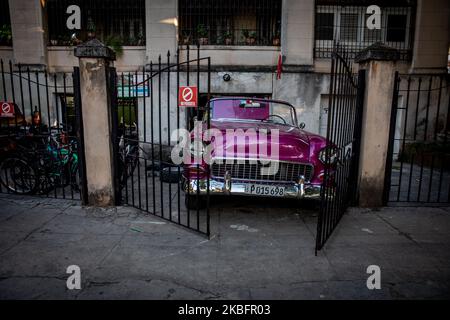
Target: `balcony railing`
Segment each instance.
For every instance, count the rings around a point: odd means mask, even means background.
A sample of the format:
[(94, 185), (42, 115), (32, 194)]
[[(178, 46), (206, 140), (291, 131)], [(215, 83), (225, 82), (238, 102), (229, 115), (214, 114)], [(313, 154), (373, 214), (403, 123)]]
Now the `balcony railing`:
[(275, 46), (280, 45), (281, 16), (281, 0), (231, 0), (227, 1), (219, 0), (199, 0), (195, 1), (183, 0), (179, 0), (179, 24), (180, 28), (179, 41), (179, 45), (193, 44), (208, 45), (240, 45)]
[[(113, 46), (141, 46), (145, 45), (145, 0), (104, 0), (100, 1), (84, 0), (48, 0), (46, 5), (48, 21), (49, 41), (48, 45), (58, 45), (69, 46), (93, 36)], [(69, 5), (78, 5), (81, 10), (81, 30), (68, 30), (66, 23), (68, 15), (66, 11)]]

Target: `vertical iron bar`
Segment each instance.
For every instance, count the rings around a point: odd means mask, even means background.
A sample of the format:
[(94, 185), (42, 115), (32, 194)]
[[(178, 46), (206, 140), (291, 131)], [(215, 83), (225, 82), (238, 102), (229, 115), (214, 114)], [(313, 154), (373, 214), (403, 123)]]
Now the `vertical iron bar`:
[[(187, 201), (186, 199), (187, 207), (187, 226), (190, 227), (190, 186), (191, 182), (190, 179), (191, 179), (190, 175), (191, 169), (187, 169), (190, 171), (186, 174), (187, 176)], [(187, 46), (187, 50), (186, 54), (187, 56), (186, 77), (186, 82), (187, 86), (189, 86), (190, 78), (190, 60), (189, 62), (190, 56), (190, 48), (188, 44)], [(189, 108), (187, 108), (186, 110), (185, 108), (186, 118), (186, 130), (190, 131), (190, 115), (191, 113)]]
[[(207, 103), (205, 107), (205, 111), (207, 114), (207, 127), (208, 131), (211, 127), (210, 122), (211, 117), (210, 104), (211, 82), (211, 59), (209, 56), (207, 59)], [(206, 210), (206, 220), (207, 218), (206, 225), (207, 230), (206, 232), (209, 239), (210, 235), (210, 179), (211, 175), (210, 173), (211, 167), (209, 164), (207, 167), (207, 194), (206, 205), (207, 203)]]
[(155, 167), (154, 140), (154, 106), (153, 99), (154, 101), (153, 92), (153, 64), (151, 60), (150, 63), (150, 98), (151, 96), (150, 103), (150, 114), (151, 118), (150, 121), (151, 129), (151, 145), (152, 167), (152, 184), (153, 214), (156, 215), (156, 193), (155, 186), (156, 188), (155, 177)]
[[(196, 225), (197, 231), (199, 230), (200, 226), (200, 197), (199, 176), (199, 172), (200, 166), (199, 168), (200, 163), (197, 163), (197, 190), (196, 194), (197, 210)], [(197, 91), (199, 95), (200, 93), (200, 46), (198, 43), (197, 48)], [(199, 118), (199, 105), (197, 105), (196, 108), (196, 121), (199, 121), (198, 116)], [(200, 137), (196, 137), (198, 138), (203, 139)], [(202, 134), (202, 132), (199, 133)], [(199, 102), (198, 100), (197, 103)], [(195, 128), (195, 123), (194, 126)]]
[[(170, 149), (171, 143), (170, 138), (171, 132), (170, 121), (171, 123), (170, 114), (170, 95), (171, 91), (170, 84), (170, 51), (168, 51), (167, 54), (167, 133), (168, 145)], [(169, 196), (168, 194), (169, 202), (169, 220), (172, 221), (172, 193), (171, 182), (170, 180), (168, 184), (169, 192)], [(169, 174), (170, 176), (172, 173), (172, 165), (168, 166)]]
[(159, 150), (160, 172), (160, 209), (161, 217), (165, 218), (164, 217), (163, 187), (162, 176), (161, 178), (163, 168), (162, 147), (162, 129), (163, 131), (162, 124), (162, 115), (161, 96), (162, 92), (161, 88), (162, 82), (161, 76), (162, 78), (161, 71), (161, 55), (159, 55), (158, 60), (158, 110), (159, 132)]
[[(139, 118), (139, 104), (138, 85), (139, 87), (138, 78), (138, 71), (135, 71), (135, 75), (134, 73), (135, 79), (135, 113), (134, 111), (135, 116), (136, 132), (137, 154), (133, 154), (133, 157), (137, 157), (137, 159), (133, 159), (133, 162), (137, 160), (137, 170), (138, 174), (137, 178), (138, 186), (138, 197), (139, 209), (142, 209), (141, 198), (141, 185), (140, 164), (140, 149), (139, 151), (140, 143)], [(134, 175), (134, 169), (133, 171), (133, 177)]]
[[(45, 74), (45, 79), (46, 97), (47, 117), (48, 125), (48, 129), (50, 133), (51, 130), (51, 126), (50, 109), (49, 93), (48, 86), (49, 88), (48, 81), (48, 73), (46, 69)], [(73, 84), (73, 85), (75, 89), (75, 84)]]
[[(427, 96), (426, 112), (425, 119), (424, 138), (424, 142), (428, 141), (427, 140), (428, 122), (429, 112), (429, 108), (431, 96), (432, 81), (433, 77), (431, 76), (430, 76), (428, 89)], [(417, 202), (420, 202), (420, 197), (422, 189), (422, 183), (424, 167), (424, 155), (422, 151), (421, 156), (421, 163), (419, 181), (418, 191), (417, 198)]]
[[(130, 146), (133, 142), (133, 131), (132, 124), (131, 107), (132, 109), (131, 103), (128, 103), (129, 129), (129, 134), (128, 143)], [(134, 172), (131, 172), (131, 194), (132, 206), (135, 206), (134, 177)], [(132, 86), (132, 77), (130, 72), (128, 72), (128, 101), (132, 100), (132, 92), (131, 94)], [(127, 176), (128, 174), (128, 166), (126, 164), (125, 168)], [(125, 164), (126, 163), (131, 160), (125, 160)]]
[[(323, 225), (325, 221), (325, 212), (327, 205), (327, 193), (325, 189), (327, 188), (327, 181), (329, 177), (329, 171), (328, 167), (325, 167), (324, 174), (324, 178), (322, 182), (321, 190), (320, 195), (321, 199), (320, 204), (320, 208), (318, 218), (316, 236), (315, 254), (317, 257), (317, 253), (322, 247), (323, 243), (322, 239), (323, 229)], [(327, 118), (327, 132), (326, 134), (327, 142), (329, 137), (331, 114), (330, 115), (333, 97), (334, 80), (335, 60), (333, 57), (331, 60), (331, 69), (329, 91), (328, 111)]]
[[(437, 202), (439, 203), (440, 201), (443, 178), (443, 175), (446, 163), (445, 159), (447, 155), (443, 152), (441, 152), (441, 164), (439, 181)], [(447, 114), (447, 118), (444, 127), (444, 144), (445, 146), (448, 140), (448, 132), (449, 128), (448, 127), (450, 124), (450, 96), (448, 97)], [(450, 183), (448, 183), (448, 187), (449, 193), (450, 193)], [(448, 202), (450, 199), (450, 194), (449, 196), (447, 200)]]
[(80, 195), (83, 205), (87, 205), (88, 203), (87, 185), (86, 174), (86, 166), (84, 144), (84, 135), (83, 122), (82, 107), (80, 87), (80, 80), (79, 67), (74, 67), (73, 75), (74, 97), (74, 103), (78, 126), (77, 129), (78, 146), (77, 147), (78, 157), (79, 161), (78, 162), (79, 174), (81, 186)]
[[(35, 72), (36, 82), (36, 89), (38, 104), (38, 108), (39, 116), (42, 123), (41, 101), (40, 96), (40, 90), (39, 75), (38, 71)], [(41, 129), (42, 127), (40, 124), (38, 128), (39, 133), (41, 133)]]
[[(401, 152), (405, 152), (405, 148), (406, 144), (408, 116), (409, 111), (410, 89), (411, 82), (411, 78), (409, 76), (407, 82), (407, 87), (405, 111), (405, 117), (402, 140), (402, 145)], [(400, 166), (399, 183), (397, 194), (397, 201), (401, 200), (400, 199), (400, 195), (402, 187), (402, 183), (403, 169), (404, 159), (402, 158), (404, 157), (400, 158)]]
[[(147, 127), (146, 118), (147, 118), (146, 111), (146, 100), (147, 96), (146, 95), (148, 91), (149, 93), (149, 86), (148, 77), (146, 80), (145, 66), (143, 66), (142, 75), (143, 83), (142, 81), (143, 87), (143, 141), (143, 145), (147, 146), (146, 141), (147, 143), (147, 136), (146, 125)], [(146, 209), (147, 213), (149, 211), (148, 190), (148, 177), (147, 173), (148, 161), (147, 156), (145, 151), (144, 155), (144, 163), (145, 185), (145, 195)]]
[[(180, 129), (180, 117), (179, 98), (180, 76), (179, 77), (180, 71), (180, 59), (179, 57), (180, 51), (178, 47), (177, 49), (176, 64), (177, 64), (176, 71), (177, 71), (176, 80), (176, 97), (177, 101), (176, 108), (176, 117), (177, 129)], [(177, 205), (177, 220), (179, 225), (181, 222), (181, 214), (180, 210), (181, 204), (181, 191), (182, 185), (180, 184), (181, 174), (180, 166), (177, 166), (178, 176), (178, 180)]]
[(383, 198), (382, 202), (386, 205), (389, 199), (389, 195), (391, 183), (391, 179), (393, 159), (393, 150), (395, 139), (395, 129), (397, 113), (398, 101), (398, 94), (399, 90), (398, 86), (399, 82), (399, 74), (396, 70), (394, 77), (394, 81), (393, 94), (391, 108), (390, 122), (389, 133), (388, 145), (386, 161), (384, 184)]

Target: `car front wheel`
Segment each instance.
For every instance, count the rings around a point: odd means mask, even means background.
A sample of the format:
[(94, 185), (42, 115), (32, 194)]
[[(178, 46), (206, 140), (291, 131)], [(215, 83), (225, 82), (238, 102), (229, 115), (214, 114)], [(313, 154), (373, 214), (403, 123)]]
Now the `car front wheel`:
[(185, 204), (187, 209), (192, 210), (197, 210), (204, 209), (206, 206), (206, 200), (204, 196), (197, 195), (193, 194), (195, 195), (185, 195)]

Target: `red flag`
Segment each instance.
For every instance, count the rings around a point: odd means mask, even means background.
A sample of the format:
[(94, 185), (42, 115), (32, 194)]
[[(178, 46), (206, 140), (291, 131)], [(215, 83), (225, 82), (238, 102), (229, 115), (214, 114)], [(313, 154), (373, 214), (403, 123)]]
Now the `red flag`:
[(282, 56), (280, 52), (278, 59), (277, 68), (277, 80), (281, 79), (282, 65)]

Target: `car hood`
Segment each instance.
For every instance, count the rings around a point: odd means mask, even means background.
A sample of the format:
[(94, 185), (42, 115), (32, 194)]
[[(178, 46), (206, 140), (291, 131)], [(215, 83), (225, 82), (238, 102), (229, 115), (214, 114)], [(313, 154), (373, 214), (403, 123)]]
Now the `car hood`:
[[(222, 134), (222, 138), (212, 137), (211, 142), (213, 148), (212, 155), (214, 157), (260, 159), (262, 155), (267, 154), (270, 159), (284, 161), (305, 162), (309, 162), (310, 152), (310, 143), (308, 135), (306, 132), (296, 127), (263, 122), (245, 121), (211, 120), (211, 128), (219, 130)], [(267, 138), (265, 142), (259, 138), (261, 132), (267, 131)], [(278, 139), (276, 139), (276, 129), (279, 133)], [(278, 147), (278, 158), (275, 153)]]

